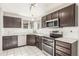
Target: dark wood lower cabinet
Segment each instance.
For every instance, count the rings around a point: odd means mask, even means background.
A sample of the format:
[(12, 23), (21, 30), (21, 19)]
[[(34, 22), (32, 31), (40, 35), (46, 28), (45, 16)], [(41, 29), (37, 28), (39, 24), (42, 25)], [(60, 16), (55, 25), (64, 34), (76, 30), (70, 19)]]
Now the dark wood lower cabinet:
[(38, 47), (41, 51), (42, 49), (42, 40), (41, 36), (33, 35), (27, 35), (27, 45), (34, 46)]
[(18, 36), (3, 36), (3, 50), (5, 50), (18, 47)]
[[(76, 41), (72, 43), (69, 43), (69, 41), (65, 42), (64, 42), (60, 40), (54, 40), (54, 45), (55, 43), (54, 48), (54, 56), (77, 56), (77, 50), (78, 52), (77, 48), (78, 46), (77, 47), (78, 43), (77, 41)], [(5, 50), (18, 47), (18, 36), (14, 35), (16, 36), (3, 36), (3, 39), (2, 44), (3, 42), (2, 46), (3, 44), (3, 50)], [(34, 35), (27, 35), (27, 45), (31, 46), (35, 46), (39, 48), (41, 50), (42, 50), (42, 40), (43, 40), (42, 36)], [(47, 47), (43, 46), (43, 48), (46, 48), (43, 50), (48, 50), (50, 49)], [(53, 48), (52, 47), (52, 49), (53, 49)], [(50, 52), (51, 51), (49, 51), (49, 52)]]
[(41, 51), (42, 49), (42, 44), (40, 43), (36, 43), (36, 47), (38, 47)]
[(27, 35), (27, 45), (34, 46), (35, 46), (35, 35)]
[(77, 41), (72, 43), (65, 42), (61, 41), (55, 40), (55, 51), (54, 49), (55, 53), (55, 56), (77, 56)]
[(36, 47), (38, 47), (41, 51), (42, 49), (42, 37), (40, 36), (36, 36), (35, 43)]

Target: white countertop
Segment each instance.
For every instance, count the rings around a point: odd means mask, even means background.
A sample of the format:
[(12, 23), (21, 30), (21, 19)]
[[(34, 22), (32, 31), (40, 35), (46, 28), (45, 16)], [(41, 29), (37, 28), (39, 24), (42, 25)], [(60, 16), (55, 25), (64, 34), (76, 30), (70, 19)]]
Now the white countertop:
[(4, 34), (1, 36), (7, 36), (18, 35), (18, 36), (25, 35), (34, 35), (43, 36), (50, 37), (50, 35), (42, 33), (23, 33), (25, 34), (21, 33), (12, 33), (10, 34)]
[[(23, 33), (25, 34), (21, 33), (18, 33), (14, 34), (10, 35), (12, 34), (6, 34), (1, 36), (7, 36), (18, 35), (18, 36), (21, 35), (30, 35), (28, 34), (33, 35), (43, 36), (50, 37), (50, 35), (49, 34), (39, 33)], [(69, 38), (65, 38), (61, 37), (63, 38), (58, 38), (54, 39), (57, 40), (65, 42), (72, 43), (76, 41), (77, 41), (77, 39)]]
[(64, 37), (60, 38), (56, 38), (55, 40), (61, 41), (69, 43), (73, 43), (77, 41), (77, 39), (67, 38), (62, 38)]
[[(55, 38), (55, 40), (57, 40), (69, 43), (73, 43), (77, 41), (78, 41), (78, 39), (68, 38), (60, 37), (62, 38)], [(43, 36), (49, 37), (51, 36), (46, 34), (40, 33), (34, 35)]]
[(31, 33), (29, 34), (34, 35), (43, 36), (50, 37), (50, 35), (42, 33)]

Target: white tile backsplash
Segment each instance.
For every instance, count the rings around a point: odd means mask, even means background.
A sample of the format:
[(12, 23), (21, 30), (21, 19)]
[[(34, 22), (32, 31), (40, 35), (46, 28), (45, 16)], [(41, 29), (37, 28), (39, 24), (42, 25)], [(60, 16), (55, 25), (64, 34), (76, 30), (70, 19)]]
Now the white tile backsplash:
[(9, 35), (26, 35), (30, 33), (33, 33), (33, 30), (31, 29), (27, 29), (15, 28), (6, 28), (2, 30), (2, 35), (6, 36)]
[(62, 28), (43, 28), (36, 31), (39, 33), (50, 34), (51, 31), (56, 31), (57, 30), (63, 32), (63, 37), (67, 38), (71, 38), (78, 39), (79, 37), (79, 27), (64, 27)]
[(78, 39), (79, 37), (79, 28), (77, 27), (66, 27), (64, 28), (63, 29), (63, 37), (67, 38), (71, 38)]
[(49, 34), (53, 31), (57, 31), (55, 30), (60, 31), (62, 31), (61, 28), (42, 28), (38, 30), (37, 29), (37, 33), (42, 33), (47, 35), (51, 35)]

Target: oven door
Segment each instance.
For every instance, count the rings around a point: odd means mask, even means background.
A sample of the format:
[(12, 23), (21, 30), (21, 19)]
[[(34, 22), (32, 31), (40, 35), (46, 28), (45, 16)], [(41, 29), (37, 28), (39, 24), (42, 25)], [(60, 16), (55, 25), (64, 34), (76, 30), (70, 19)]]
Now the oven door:
[(53, 47), (49, 46), (48, 45), (43, 43), (42, 46), (43, 44), (43, 51), (44, 51), (49, 54), (52, 55), (53, 55)]
[(48, 45), (52, 47), (53, 47), (53, 42), (54, 44), (53, 40), (47, 39), (43, 39), (43, 43)]

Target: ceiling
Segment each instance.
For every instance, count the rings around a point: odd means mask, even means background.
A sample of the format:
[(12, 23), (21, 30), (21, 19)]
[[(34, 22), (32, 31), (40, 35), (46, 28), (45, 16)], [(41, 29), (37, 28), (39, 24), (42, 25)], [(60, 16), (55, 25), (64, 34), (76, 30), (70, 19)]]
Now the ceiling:
[[(24, 16), (31, 17), (31, 14), (29, 9), (30, 7), (30, 3), (1, 3), (0, 5), (2, 6), (0, 6), (3, 10), (3, 11), (15, 13), (19, 14)], [(32, 12), (34, 15), (34, 17), (39, 17), (43, 15), (51, 10), (53, 10), (53, 9), (58, 7), (59, 6), (63, 4), (61, 3), (36, 3), (35, 7), (36, 5), (36, 7), (33, 8)]]

